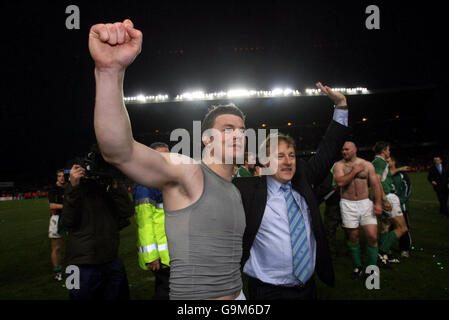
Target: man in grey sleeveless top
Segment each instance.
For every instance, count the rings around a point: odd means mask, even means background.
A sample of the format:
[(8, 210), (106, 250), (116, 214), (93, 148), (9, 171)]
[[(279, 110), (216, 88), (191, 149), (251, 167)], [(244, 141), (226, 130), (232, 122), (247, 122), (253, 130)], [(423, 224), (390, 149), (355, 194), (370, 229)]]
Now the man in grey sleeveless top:
[[(89, 50), (95, 62), (96, 96), (94, 124), (97, 140), (105, 160), (114, 165), (137, 183), (149, 187), (157, 188), (162, 191), (166, 216), (166, 231), (171, 259), (170, 290), (170, 299), (243, 299), (240, 270), (240, 262), (242, 251), (242, 239), (245, 226), (245, 218), (240, 195), (231, 182), (233, 171), (233, 163), (225, 164), (226, 153), (234, 159), (244, 153), (244, 116), (238, 108), (232, 105), (216, 107), (207, 114), (202, 125), (202, 140), (205, 146), (207, 156), (201, 164), (186, 156), (171, 153), (159, 153), (134, 140), (128, 115), (123, 100), (123, 85), (125, 70), (140, 53), (142, 45), (142, 33), (134, 27), (130, 20), (126, 20), (122, 23), (93, 25), (89, 35)], [(221, 157), (214, 150), (218, 147), (222, 148)], [(216, 129), (213, 135), (207, 134), (208, 129)]]

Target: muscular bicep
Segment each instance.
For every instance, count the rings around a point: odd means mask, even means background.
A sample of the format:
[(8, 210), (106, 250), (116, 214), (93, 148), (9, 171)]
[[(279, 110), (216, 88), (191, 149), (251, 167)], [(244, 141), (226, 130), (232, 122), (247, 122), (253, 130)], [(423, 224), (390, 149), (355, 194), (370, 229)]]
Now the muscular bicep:
[(338, 187), (344, 187), (350, 183), (352, 179), (350, 173), (346, 173), (345, 175), (344, 169), (344, 165), (340, 163), (336, 163), (333, 168), (333, 172), (334, 176), (333, 175), (334, 180)]
[(381, 175), (377, 174), (374, 167), (371, 163), (367, 162), (367, 166), (368, 170), (369, 181), (372, 186), (375, 186), (379, 184), (381, 180)]
[(368, 161), (369, 166), (368, 167), (369, 178), (369, 182), (373, 191), (376, 201), (381, 201), (379, 199), (384, 196), (382, 184), (381, 186), (381, 175), (376, 173), (374, 166), (370, 163)]
[(376, 173), (375, 174), (375, 175), (379, 182), (383, 181), (382, 180), (382, 176), (380, 174)]
[(337, 179), (342, 177), (346, 174), (344, 174), (343, 165), (339, 164), (341, 163), (336, 163), (333, 168), (333, 174), (334, 180), (338, 180)]
[(168, 184), (181, 184), (183, 181), (183, 177), (188, 170), (189, 164), (193, 164), (193, 160), (182, 155), (167, 153), (161, 153), (137, 142), (134, 142), (131, 157), (126, 161), (117, 165), (117, 168), (121, 170), (124, 174), (137, 183), (147, 187), (152, 187), (162, 189)]

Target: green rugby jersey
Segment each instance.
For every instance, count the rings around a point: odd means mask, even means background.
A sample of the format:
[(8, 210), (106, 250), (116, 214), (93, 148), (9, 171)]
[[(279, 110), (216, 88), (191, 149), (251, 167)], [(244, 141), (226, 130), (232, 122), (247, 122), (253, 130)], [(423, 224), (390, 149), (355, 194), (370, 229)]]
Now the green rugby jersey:
[(376, 156), (372, 163), (375, 169), (375, 173), (381, 175), (381, 181), (383, 189), (385, 194), (387, 194), (391, 192), (394, 192), (394, 188), (390, 170), (387, 161), (382, 158), (383, 157)]
[(232, 177), (232, 179), (240, 177), (251, 177), (252, 175), (250, 171), (243, 166), (240, 166), (238, 170), (236, 172)]

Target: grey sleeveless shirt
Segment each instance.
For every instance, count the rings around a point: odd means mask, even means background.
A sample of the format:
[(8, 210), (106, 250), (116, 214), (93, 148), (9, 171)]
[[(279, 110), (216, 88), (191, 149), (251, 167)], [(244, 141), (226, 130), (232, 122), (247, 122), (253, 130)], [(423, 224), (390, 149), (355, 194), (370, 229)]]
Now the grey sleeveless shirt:
[(186, 208), (174, 211), (165, 210), (165, 225), (170, 257), (170, 299), (176, 299), (197, 300), (224, 296), (232, 294), (242, 289), (242, 283), (240, 269), (240, 262), (242, 254), (242, 240), (245, 227), (245, 216), (240, 194), (235, 186), (230, 182), (220, 177), (203, 163), (201, 163), (204, 185), (204, 190), (198, 201)]

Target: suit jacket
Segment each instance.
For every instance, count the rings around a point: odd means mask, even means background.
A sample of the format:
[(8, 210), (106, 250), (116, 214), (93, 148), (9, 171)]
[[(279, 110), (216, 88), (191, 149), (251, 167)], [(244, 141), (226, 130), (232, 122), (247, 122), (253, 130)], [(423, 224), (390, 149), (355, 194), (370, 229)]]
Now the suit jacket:
[(434, 163), (429, 170), (428, 176), (427, 178), (430, 183), (433, 181), (437, 182), (437, 186), (433, 186), (435, 190), (442, 191), (447, 190), (448, 186), (449, 178), (448, 169), (445, 163), (443, 163), (442, 166), (442, 174), (440, 174)]
[[(314, 234), (316, 241), (316, 270), (319, 277), (324, 283), (333, 286), (334, 282), (334, 274), (331, 257), (327, 240), (325, 235), (318, 203), (313, 191), (313, 187), (320, 184), (328, 174), (332, 166), (340, 157), (340, 152), (346, 137), (350, 129), (333, 120), (328, 128), (325, 136), (319, 146), (317, 152), (309, 161), (297, 160), (296, 165), (296, 173), (292, 181), (292, 188), (298, 192), (305, 200), (308, 206), (311, 217), (311, 229)], [(245, 210), (246, 220), (246, 227), (243, 238), (242, 267), (248, 259), (250, 254), (250, 250), (254, 241), (263, 217), (267, 200), (267, 182), (266, 175), (262, 177), (247, 177), (234, 179), (233, 182), (241, 192), (243, 205)]]

